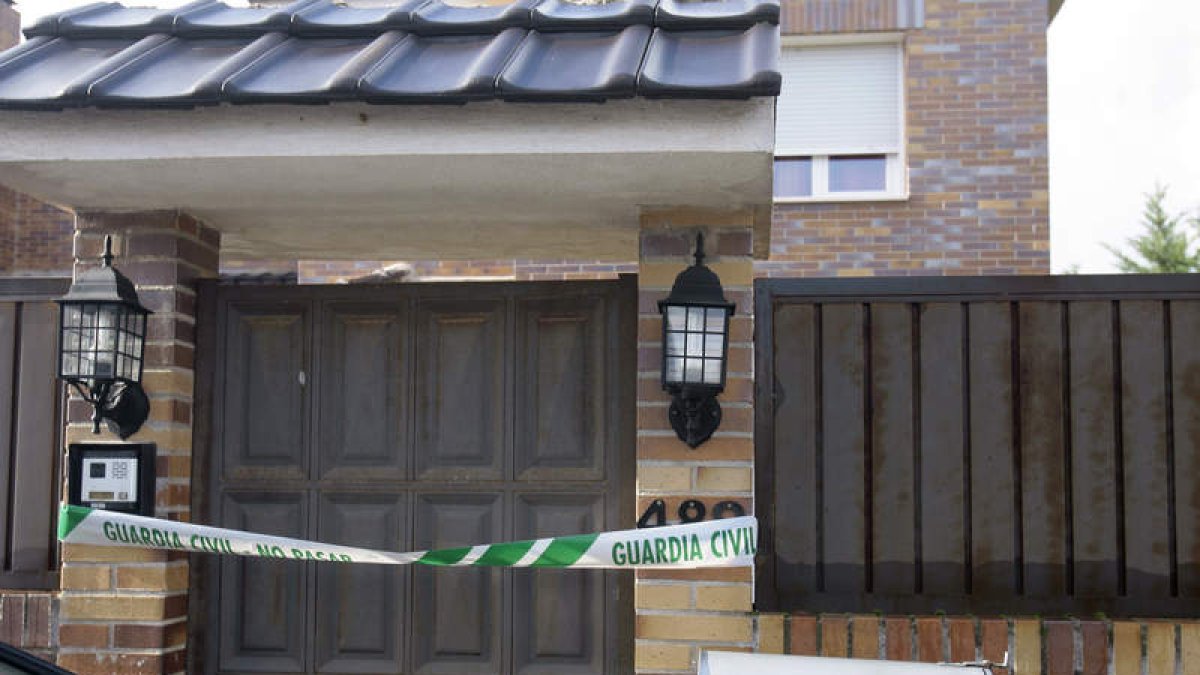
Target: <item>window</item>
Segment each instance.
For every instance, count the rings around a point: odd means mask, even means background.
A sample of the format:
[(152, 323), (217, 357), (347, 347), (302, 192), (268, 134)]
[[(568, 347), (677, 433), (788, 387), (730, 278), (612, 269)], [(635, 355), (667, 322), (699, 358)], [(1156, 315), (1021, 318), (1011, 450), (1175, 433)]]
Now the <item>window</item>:
[(903, 155), (902, 52), (898, 42), (863, 44), (824, 44), (784, 46), (780, 62), (783, 82), (777, 110), (774, 195), (777, 201), (823, 201), (903, 198), (906, 192)]

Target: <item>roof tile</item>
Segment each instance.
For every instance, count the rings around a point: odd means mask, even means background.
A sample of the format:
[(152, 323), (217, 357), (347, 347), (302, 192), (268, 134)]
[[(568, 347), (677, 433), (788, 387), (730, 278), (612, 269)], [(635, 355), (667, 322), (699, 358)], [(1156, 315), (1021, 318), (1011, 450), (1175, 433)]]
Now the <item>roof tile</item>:
[(503, 6), (457, 7), (440, 0), (399, 0), (391, 7), (343, 7), (330, 0), (297, 0), (283, 7), (235, 8), (214, 0), (198, 0), (171, 10), (124, 7), (114, 2), (94, 3), (46, 18), (27, 30), (28, 42), (0, 54), (0, 108), (131, 107), (172, 107), (234, 103), (323, 103), (355, 99), (380, 104), (415, 103), (460, 103), (497, 98), (513, 101), (599, 101), (623, 97), (722, 98), (777, 95), (778, 91), (778, 4), (773, 0), (620, 0), (599, 4), (574, 4), (568, 0), (519, 0)]
[(533, 32), (524, 40), (507, 68), (501, 73), (498, 83), (501, 97), (507, 100), (593, 101), (634, 96), (638, 68), (651, 34), (651, 27), (635, 24), (620, 31), (543, 33)]

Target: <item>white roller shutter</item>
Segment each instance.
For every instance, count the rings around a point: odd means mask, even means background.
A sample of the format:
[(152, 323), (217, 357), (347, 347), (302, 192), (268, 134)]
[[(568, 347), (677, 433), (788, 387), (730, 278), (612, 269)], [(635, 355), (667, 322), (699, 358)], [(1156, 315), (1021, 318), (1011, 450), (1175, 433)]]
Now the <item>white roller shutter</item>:
[(777, 156), (871, 153), (899, 153), (902, 145), (901, 116), (901, 48), (897, 43), (858, 45), (827, 45), (783, 48), (781, 55), (782, 89), (778, 100), (776, 138)]

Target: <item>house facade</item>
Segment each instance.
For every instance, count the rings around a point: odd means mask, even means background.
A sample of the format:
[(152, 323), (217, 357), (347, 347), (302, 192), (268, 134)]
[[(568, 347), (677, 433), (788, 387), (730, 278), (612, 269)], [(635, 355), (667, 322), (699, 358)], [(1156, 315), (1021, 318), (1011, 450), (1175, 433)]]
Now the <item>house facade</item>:
[[(343, 33), (320, 15), (343, 10), (319, 2), (241, 11), (200, 4), (197, 16), (132, 16), (111, 8), (40, 23), (30, 36), (44, 44), (106, 35), (132, 50), (101, 54), (82, 89), (73, 79), (25, 89), (13, 74), (51, 57), (0, 58), (0, 126), (11, 141), (0, 154), (0, 271), (11, 277), (59, 275), (95, 264), (104, 234), (117, 235), (118, 261), (153, 310), (146, 376), (152, 419), (134, 439), (158, 444), (157, 516), (395, 550), (629, 527), (658, 502), (673, 521), (687, 502), (730, 503), (778, 524), (779, 485), (765, 490), (763, 419), (778, 393), (762, 389), (761, 352), (780, 325), (819, 330), (826, 353), (848, 359), (830, 372), (865, 372), (853, 353), (886, 353), (854, 339), (886, 321), (888, 308), (843, 316), (844, 322), (788, 324), (755, 301), (776, 277), (1036, 275), (1049, 273), (1045, 31), (1057, 8), (1041, 0), (791, 0), (773, 20), (770, 3), (714, 3), (711, 16), (689, 16), (686, 3), (619, 3), (615, 18), (576, 17), (557, 3), (518, 3), (472, 16), (435, 1), (417, 34), (439, 46), (528, 29), (546, 50), (585, 21), (598, 21), (605, 56), (565, 49), (571, 63), (622, 63), (637, 73), (650, 31), (712, 31), (693, 56), (783, 77), (779, 92), (734, 69), (684, 73), (655, 97), (608, 71), (565, 83), (519, 68), (464, 106), (434, 106), (398, 73), (379, 81), (370, 105), (320, 67), (349, 67), (335, 49), (306, 64), (306, 40), (379, 40), (378, 26)], [(47, 546), (42, 588), (12, 588), (0, 601), (4, 636), (47, 653), (77, 672), (583, 672), (694, 673), (701, 648), (932, 660), (1022, 657), (1020, 672), (1068, 672), (1050, 643), (1095, 646), (1099, 630), (1109, 664), (1109, 631), (1156, 645), (1193, 645), (1194, 624), (1049, 625), (1045, 643), (1038, 620), (992, 618), (1024, 609), (936, 611), (935, 605), (770, 605), (767, 568), (598, 574), (333, 570), (311, 563), (243, 563), (149, 551)], [(709, 442), (690, 450), (672, 431), (661, 386), (662, 328), (657, 306), (689, 259), (697, 232), (706, 234), (711, 265), (734, 304), (721, 428)], [(242, 64), (210, 82), (178, 47), (197, 39)], [(65, 441), (92, 441), (85, 405), (66, 404)], [(397, 284), (467, 277), (471, 285)], [(443, 80), (438, 95), (464, 94)], [(877, 291), (858, 286), (853, 304)], [(281, 274), (308, 284), (277, 284)]]

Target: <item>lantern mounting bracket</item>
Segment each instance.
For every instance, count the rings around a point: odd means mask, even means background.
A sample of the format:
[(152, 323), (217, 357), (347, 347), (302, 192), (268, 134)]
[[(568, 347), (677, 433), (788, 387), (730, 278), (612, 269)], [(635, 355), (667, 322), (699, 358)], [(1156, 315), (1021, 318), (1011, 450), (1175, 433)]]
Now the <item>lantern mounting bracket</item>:
[(697, 396), (690, 396), (682, 391), (673, 394), (669, 410), (670, 423), (678, 438), (694, 449), (708, 440), (720, 425), (722, 414), (718, 401), (712, 394)]
[(93, 425), (93, 433), (100, 433), (100, 422), (104, 420), (109, 430), (123, 440), (137, 432), (148, 417), (150, 406), (149, 400), (143, 388), (137, 383), (120, 381), (108, 382), (100, 382), (90, 389), (78, 382), (71, 381), (71, 386), (80, 394), (81, 398), (93, 407), (93, 413), (90, 419)]

